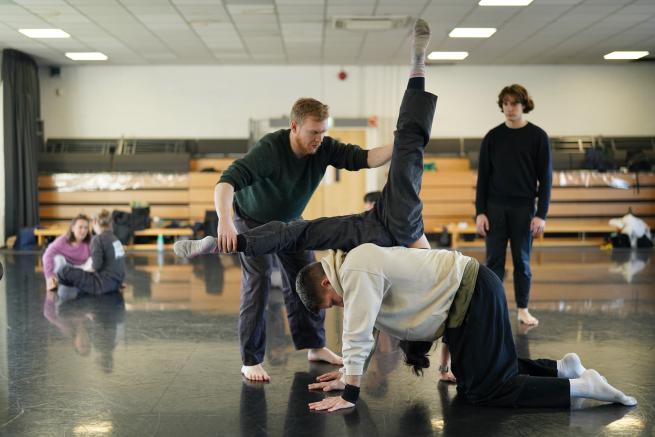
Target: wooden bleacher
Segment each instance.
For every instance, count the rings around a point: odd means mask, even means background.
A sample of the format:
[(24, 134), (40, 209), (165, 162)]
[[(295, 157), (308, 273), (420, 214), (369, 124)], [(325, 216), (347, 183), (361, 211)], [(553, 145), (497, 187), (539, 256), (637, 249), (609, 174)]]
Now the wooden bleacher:
[[(214, 188), (220, 177), (220, 172), (224, 171), (235, 160), (230, 158), (222, 158), (214, 159), (206, 158), (191, 161), (188, 185), (189, 219), (193, 221), (204, 221), (205, 211), (210, 210), (214, 210)], [(214, 168), (217, 172), (201, 172), (202, 169)]]
[[(65, 233), (71, 219), (81, 212), (91, 217), (102, 209), (126, 211), (131, 211), (131, 202), (144, 202), (150, 205), (150, 217), (159, 217), (162, 223), (174, 221), (189, 222), (189, 202), (188, 175), (173, 175), (123, 174), (111, 175), (39, 175), (39, 209), (41, 224), (45, 228), (36, 230), (37, 243), (42, 247), (47, 237), (55, 237)], [(129, 249), (155, 249), (158, 234), (169, 237), (192, 236), (193, 232), (189, 227), (173, 228), (159, 227), (136, 231), (134, 237), (152, 237), (153, 243), (128, 245)]]
[[(134, 237), (152, 237), (156, 238), (160, 235), (168, 237), (193, 237), (193, 231), (187, 227), (182, 228), (151, 228), (134, 231)], [(36, 229), (34, 233), (37, 239), (37, 245), (41, 247), (45, 245), (47, 237), (57, 237), (64, 234), (68, 228), (60, 225), (56, 225), (46, 228), (40, 229)], [(144, 244), (132, 244), (128, 245), (128, 249), (137, 250), (157, 250), (157, 244), (152, 244), (146, 243)], [(171, 244), (164, 245), (165, 249), (173, 249)]]
[[(191, 161), (190, 173), (164, 176), (137, 174), (137, 181), (130, 181), (127, 173), (116, 176), (125, 179), (119, 189), (105, 179), (99, 182), (89, 181), (75, 185), (57, 175), (39, 176), (39, 194), (41, 221), (47, 228), (36, 231), (41, 244), (47, 236), (60, 235), (74, 216), (81, 212), (91, 215), (102, 209), (130, 211), (130, 202), (138, 201), (150, 203), (151, 217), (159, 217), (164, 221), (194, 222), (204, 220), (205, 210), (213, 210), (213, 191), (222, 171), (234, 161), (230, 158), (200, 159)], [(639, 190), (614, 188), (619, 185), (634, 187), (638, 181), (634, 174), (610, 173), (599, 173), (591, 171), (554, 172), (552, 196), (545, 236), (556, 234), (571, 234), (576, 237), (577, 244), (598, 244), (597, 240), (586, 238), (590, 235), (607, 234), (613, 230), (608, 223), (609, 218), (622, 216), (631, 208), (634, 214), (644, 219), (655, 228), (655, 174), (639, 174)], [(462, 245), (460, 239), (464, 234), (474, 236), (475, 195), (476, 173), (470, 169), (468, 158), (438, 158), (426, 156), (425, 163), (436, 168), (436, 171), (426, 171), (423, 178), (421, 196), (424, 206), (424, 222), (427, 233), (440, 233), (445, 226), (453, 235), (454, 247)], [(146, 236), (191, 234), (189, 230), (161, 228), (156, 231), (146, 230)], [(561, 244), (561, 240), (554, 240), (541, 236), (535, 244)], [(217, 172), (200, 172), (211, 167)], [(146, 244), (143, 248), (155, 248), (154, 244)], [(317, 198), (323, 192), (317, 189)], [(480, 245), (480, 239), (472, 244)]]

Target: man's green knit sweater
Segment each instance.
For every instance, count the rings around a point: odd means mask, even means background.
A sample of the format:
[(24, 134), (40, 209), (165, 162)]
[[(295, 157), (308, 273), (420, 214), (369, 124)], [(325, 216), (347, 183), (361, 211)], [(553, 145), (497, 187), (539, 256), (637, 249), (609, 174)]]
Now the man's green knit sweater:
[(321, 145), (315, 154), (297, 158), (292, 150), (289, 137), (290, 129), (284, 129), (266, 135), (242, 158), (234, 162), (222, 175), (219, 181), (231, 184), (235, 191), (235, 202), (239, 212), (259, 222), (280, 221), (287, 222), (299, 218), (324, 175), (328, 165), (352, 171), (367, 168), (368, 151), (354, 145), (341, 143), (330, 137), (325, 137)]

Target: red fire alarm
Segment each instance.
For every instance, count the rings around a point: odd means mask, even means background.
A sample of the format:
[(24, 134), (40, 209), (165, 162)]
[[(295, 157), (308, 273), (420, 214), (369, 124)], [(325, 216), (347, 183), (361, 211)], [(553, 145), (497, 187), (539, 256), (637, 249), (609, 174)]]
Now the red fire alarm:
[(343, 81), (346, 80), (348, 75), (347, 74), (344, 70), (341, 70), (338, 74), (338, 76), (339, 80)]

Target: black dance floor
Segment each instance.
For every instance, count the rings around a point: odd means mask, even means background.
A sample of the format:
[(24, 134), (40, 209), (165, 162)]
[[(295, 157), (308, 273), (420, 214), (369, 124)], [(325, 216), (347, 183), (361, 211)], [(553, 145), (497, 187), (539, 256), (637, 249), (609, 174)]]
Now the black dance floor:
[[(264, 365), (273, 379), (267, 384), (244, 382), (239, 371), (241, 366), (236, 331), (239, 303), (239, 266), (236, 257), (202, 258), (190, 263), (154, 253), (128, 255), (127, 288), (122, 293), (61, 303), (45, 289), (39, 254), (0, 253), (6, 276), (0, 282), (0, 434), (11, 436), (311, 436), (536, 435), (655, 435), (655, 271), (650, 252), (606, 252), (595, 249), (535, 249), (531, 307), (541, 323), (530, 331), (517, 325), (511, 278), (506, 283), (515, 339), (520, 356), (558, 358), (570, 350), (579, 353), (586, 367), (596, 369), (616, 387), (637, 398), (639, 405), (631, 408), (588, 401), (574, 404), (572, 410), (517, 410), (470, 406), (457, 398), (455, 386), (436, 383), (436, 363), (420, 379), (410, 374), (391, 338), (381, 344), (367, 372), (357, 409), (330, 414), (310, 412), (306, 404), (326, 395), (307, 391), (307, 385), (318, 375), (336, 367), (308, 362), (303, 351), (293, 351), (280, 290), (272, 291), (267, 314), (267, 351)], [(326, 321), (329, 347), (339, 352), (341, 312), (330, 309)], [(469, 251), (470, 255), (482, 259), (482, 251)]]

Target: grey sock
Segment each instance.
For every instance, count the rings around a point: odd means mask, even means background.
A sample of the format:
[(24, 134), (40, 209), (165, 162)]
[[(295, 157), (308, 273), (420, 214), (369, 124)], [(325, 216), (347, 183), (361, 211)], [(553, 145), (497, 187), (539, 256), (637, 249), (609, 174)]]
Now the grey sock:
[(66, 301), (74, 299), (78, 296), (80, 290), (75, 287), (63, 285), (59, 285), (57, 290), (58, 296), (61, 301)]
[(214, 253), (217, 247), (217, 239), (211, 236), (207, 236), (200, 240), (183, 240), (179, 241), (174, 244), (174, 252), (178, 257), (187, 258), (192, 258), (201, 255)]
[(410, 77), (425, 77), (426, 72), (425, 63), (427, 47), (430, 40), (430, 29), (428, 24), (425, 20), (419, 19), (415, 23), (413, 33), (411, 55), (411, 64)]

